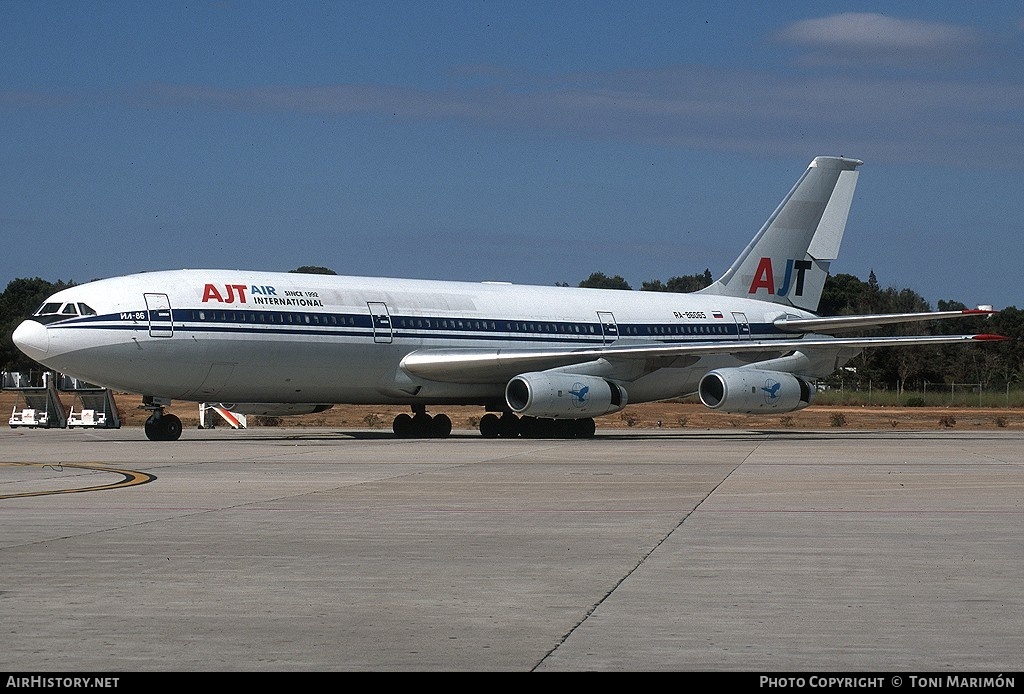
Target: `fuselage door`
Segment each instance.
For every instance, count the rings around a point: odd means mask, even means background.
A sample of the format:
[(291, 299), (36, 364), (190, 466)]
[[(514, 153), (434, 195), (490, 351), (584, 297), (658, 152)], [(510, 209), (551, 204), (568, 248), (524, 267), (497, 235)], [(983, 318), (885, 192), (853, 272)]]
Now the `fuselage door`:
[(744, 312), (732, 312), (732, 315), (737, 326), (737, 335), (739, 339), (751, 339), (751, 334), (750, 327)]
[(172, 314), (168, 296), (162, 293), (145, 293), (144, 296), (148, 311), (149, 323), (149, 336), (154, 337), (171, 337), (173, 332)]
[(617, 325), (612, 312), (597, 311), (598, 320), (600, 321), (604, 342), (604, 344), (609, 344), (617, 340), (619, 336)]
[(374, 343), (389, 344), (393, 341), (393, 330), (390, 316), (386, 304), (382, 302), (367, 302), (373, 327)]

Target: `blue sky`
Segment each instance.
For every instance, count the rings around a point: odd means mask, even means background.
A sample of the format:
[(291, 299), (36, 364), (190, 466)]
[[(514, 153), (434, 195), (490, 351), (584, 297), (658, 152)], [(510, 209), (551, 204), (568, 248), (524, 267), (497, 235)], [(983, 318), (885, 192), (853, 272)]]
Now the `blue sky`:
[(917, 291), (927, 299), (1024, 306), (1019, 288), (1024, 250), (1024, 6), (1019, 2), (532, 2), (522, 1), (370, 2), (105, 2), (0, 0), (0, 286), (19, 276), (83, 281), (139, 271), (191, 266), (289, 271), (301, 265), (324, 265), (344, 274), (574, 285), (595, 271), (622, 276), (636, 289), (647, 280), (726, 269), (815, 155), (839, 154), (865, 160), (840, 258), (831, 270)]

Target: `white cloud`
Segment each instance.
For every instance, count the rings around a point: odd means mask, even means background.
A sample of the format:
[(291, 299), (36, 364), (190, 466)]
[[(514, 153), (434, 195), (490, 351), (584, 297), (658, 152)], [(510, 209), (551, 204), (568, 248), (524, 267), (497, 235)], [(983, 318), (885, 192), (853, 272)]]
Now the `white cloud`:
[(898, 19), (875, 13), (844, 13), (838, 15), (801, 21), (788, 26), (779, 33), (780, 38), (791, 43), (817, 48), (884, 50), (960, 50), (971, 47), (979, 41), (978, 33), (973, 29), (951, 24), (909, 19)]
[(861, 75), (824, 75), (688, 66), (658, 70), (545, 76), (531, 84), (521, 77), (512, 84), (495, 83), (484, 88), (454, 84), (438, 91), (406, 87), (340, 84), (315, 87), (284, 86), (236, 90), (186, 85), (150, 85), (135, 95), (141, 102), (172, 106), (179, 103), (244, 111), (279, 111), (345, 117), (358, 114), (411, 121), (453, 122), (499, 129), (522, 129), (604, 139), (704, 149), (753, 152), (829, 151), (838, 148), (854, 157), (882, 160), (956, 161), (968, 166), (1020, 166), (1024, 153), (1016, 125), (1024, 112), (1024, 85), (1008, 80), (979, 81), (953, 78), (924, 79), (887, 74)]

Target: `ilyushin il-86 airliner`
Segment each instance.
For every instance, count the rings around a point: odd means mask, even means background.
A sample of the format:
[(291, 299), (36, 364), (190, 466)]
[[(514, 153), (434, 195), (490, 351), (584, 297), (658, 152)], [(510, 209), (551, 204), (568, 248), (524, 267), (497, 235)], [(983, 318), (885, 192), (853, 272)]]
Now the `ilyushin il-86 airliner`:
[(141, 395), (151, 413), (144, 430), (151, 440), (178, 440), (183, 429), (179, 418), (165, 410), (173, 400), (227, 403), (241, 413), (281, 415), (317, 412), (338, 404), (408, 405), (411, 411), (395, 417), (392, 430), (400, 437), (446, 437), (453, 427), (448, 415), (427, 411), (447, 405), (478, 405), (486, 409), (478, 427), (484, 437), (587, 437), (595, 435), (595, 417), (619, 411), (628, 405), (698, 394), (705, 407), (724, 412), (780, 413), (801, 409), (812, 401), (815, 380), (826, 376), (868, 347), (988, 341), (1001, 337), (987, 334), (840, 338), (834, 332), (880, 325), (994, 313), (991, 307), (959, 311), (828, 317), (815, 315), (831, 261), (837, 258), (862, 161), (841, 157), (816, 157), (737, 259), (717, 281), (696, 293), (673, 293), (226, 270), (185, 270), (150, 272), (90, 282), (57, 292), (15, 330), (13, 340), (24, 353), (47, 367), (94, 384)]

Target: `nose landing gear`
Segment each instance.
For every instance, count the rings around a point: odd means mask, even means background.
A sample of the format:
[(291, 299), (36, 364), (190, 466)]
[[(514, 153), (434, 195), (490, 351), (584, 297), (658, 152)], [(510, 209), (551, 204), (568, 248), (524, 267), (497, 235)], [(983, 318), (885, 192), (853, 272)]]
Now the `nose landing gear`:
[(144, 428), (147, 438), (152, 441), (174, 441), (180, 438), (182, 431), (182, 422), (176, 415), (164, 413), (164, 406), (170, 404), (170, 400), (166, 401), (152, 397), (144, 397), (142, 408), (152, 412), (151, 416), (145, 421)]

